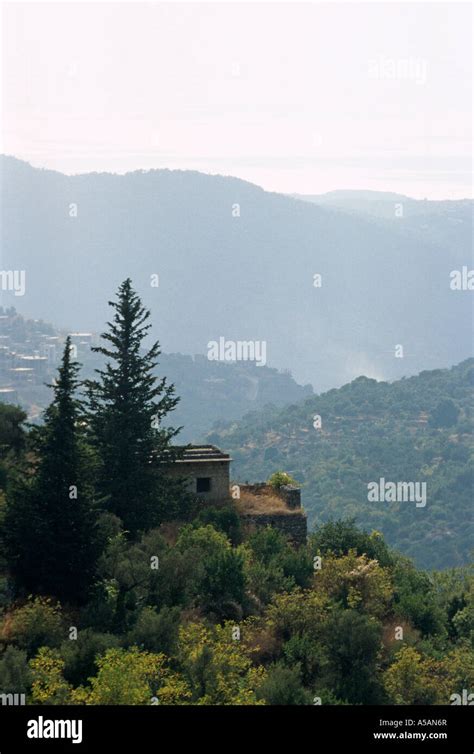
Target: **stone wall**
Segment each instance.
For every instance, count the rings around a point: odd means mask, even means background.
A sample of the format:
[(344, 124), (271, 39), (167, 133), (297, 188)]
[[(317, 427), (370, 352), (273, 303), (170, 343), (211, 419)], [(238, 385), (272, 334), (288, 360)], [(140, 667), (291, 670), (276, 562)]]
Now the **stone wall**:
[(307, 519), (306, 514), (302, 513), (277, 513), (269, 514), (261, 513), (241, 514), (241, 518), (243, 526), (249, 529), (270, 526), (278, 530), (288, 537), (292, 543), (298, 546), (306, 543), (307, 537)]
[[(211, 504), (215, 504), (224, 502), (229, 499), (229, 461), (196, 461), (195, 462), (175, 463), (169, 466), (167, 473), (171, 478), (186, 479), (186, 489), (193, 494), (197, 494), (199, 498)], [(203, 492), (197, 493), (196, 487), (198, 478), (210, 478), (211, 482), (211, 489), (207, 492)]]
[(301, 509), (301, 490), (299, 487), (292, 485), (284, 485), (277, 490), (277, 493), (286, 503), (289, 509)]

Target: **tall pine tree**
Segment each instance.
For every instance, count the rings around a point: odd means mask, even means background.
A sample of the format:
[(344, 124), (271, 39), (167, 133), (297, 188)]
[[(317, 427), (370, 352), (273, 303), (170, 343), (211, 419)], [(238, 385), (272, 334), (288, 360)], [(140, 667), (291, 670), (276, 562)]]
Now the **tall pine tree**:
[(53, 387), (54, 399), (45, 412), (43, 427), (33, 429), (31, 434), (32, 450), (27, 467), (9, 490), (3, 530), (3, 534), (10, 570), (18, 586), (30, 592), (51, 595), (68, 602), (79, 602), (85, 599), (94, 577), (100, 546), (97, 523), (98, 515), (93, 502), (92, 469), (91, 454), (84, 441), (84, 420), (77, 394), (79, 365), (71, 359), (71, 340), (67, 338), (57, 380)]
[(175, 408), (179, 400), (174, 394), (174, 386), (167, 384), (166, 378), (158, 379), (154, 374), (160, 352), (159, 342), (155, 342), (148, 351), (143, 350), (143, 341), (152, 325), (148, 322), (150, 314), (132, 287), (131, 280), (127, 279), (119, 287), (116, 300), (108, 303), (114, 310), (113, 321), (108, 323), (109, 331), (102, 334), (105, 345), (95, 348), (106, 360), (105, 368), (96, 370), (98, 378), (87, 383), (88, 390), (92, 439), (101, 461), (99, 492), (107, 499), (107, 508), (121, 519), (126, 530), (133, 536), (175, 516), (183, 498), (180, 485), (167, 479), (163, 459), (172, 459), (176, 454), (170, 442), (180, 429), (163, 428), (162, 419)]

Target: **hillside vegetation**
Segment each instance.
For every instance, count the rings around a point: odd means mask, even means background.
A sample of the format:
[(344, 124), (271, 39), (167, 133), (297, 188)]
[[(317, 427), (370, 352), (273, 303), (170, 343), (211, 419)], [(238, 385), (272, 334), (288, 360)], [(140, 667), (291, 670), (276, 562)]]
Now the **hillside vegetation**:
[[(217, 425), (210, 439), (230, 452), (234, 460), (233, 475), (236, 480), (261, 481), (277, 467), (289, 472), (303, 485), (303, 502), (312, 526), (334, 518), (354, 517), (362, 526), (381, 530), (388, 542), (426, 568), (443, 568), (467, 563), (472, 546), (473, 440), (473, 413), (474, 359), (469, 359), (451, 369), (429, 371), (391, 384), (361, 377), (342, 387), (282, 409), (270, 408), (247, 415), (242, 421)], [(392, 482), (426, 482), (427, 498), (426, 507), (416, 506), (414, 502), (369, 502), (367, 484), (381, 479)], [(317, 416), (321, 417), (319, 430), (314, 427)]]
[[(42, 425), (24, 429), (25, 414), (18, 407), (0, 405), (0, 695), (24, 694), (29, 705), (198, 705), (463, 704), (474, 684), (472, 572), (466, 567), (428, 574), (386, 544), (380, 532), (362, 530), (346, 519), (320, 525), (308, 540), (296, 548), (271, 526), (249, 531), (231, 500), (210, 507), (169, 476), (169, 466), (181, 451), (173, 442), (177, 432), (168, 425), (179, 400), (165, 376), (155, 377), (161, 350), (156, 340), (147, 351), (141, 346), (150, 329), (149, 314), (127, 278), (110, 304), (114, 313), (97, 349), (107, 362), (85, 385), (68, 337)], [(436, 442), (443, 446), (443, 432), (461, 438), (468, 421), (464, 395), (472, 378), (472, 365), (462, 365), (448, 375), (441, 373), (437, 407), (424, 406)], [(336, 423), (345, 415), (344, 435), (351, 435), (349, 417), (371, 412), (388, 420), (397, 403), (389, 398), (394, 388), (360, 381), (316, 400), (324, 417), (332, 406)], [(347, 468), (357, 468), (357, 457), (347, 455), (347, 463), (333, 466), (335, 478), (345, 478)], [(450, 402), (444, 401), (442, 385), (454, 375), (458, 386)], [(276, 487), (292, 479), (275, 470), (268, 482)], [(338, 406), (338, 397), (352, 391), (356, 398)], [(402, 414), (413, 408), (413, 397), (408, 390)], [(381, 397), (378, 403), (362, 399), (373, 391)], [(469, 520), (461, 510), (459, 526)], [(426, 384), (418, 399), (427, 400)], [(263, 504), (274, 505), (271, 494)]]

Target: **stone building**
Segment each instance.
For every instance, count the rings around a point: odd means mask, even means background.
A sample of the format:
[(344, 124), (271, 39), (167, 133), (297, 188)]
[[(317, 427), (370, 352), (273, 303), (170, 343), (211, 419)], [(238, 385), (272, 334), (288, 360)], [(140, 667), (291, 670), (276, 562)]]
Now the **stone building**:
[(169, 465), (168, 473), (171, 477), (185, 480), (188, 491), (210, 504), (218, 506), (232, 501), (245, 528), (250, 530), (256, 528), (270, 526), (279, 530), (296, 546), (305, 544), (307, 536), (307, 518), (301, 506), (301, 489), (293, 485), (284, 485), (277, 489), (265, 483), (249, 484), (233, 484), (231, 495), (230, 480), (230, 456), (212, 445), (188, 446), (183, 451), (182, 457)]
[(188, 491), (196, 495), (205, 501), (213, 504), (222, 503), (228, 500), (230, 495), (230, 456), (212, 445), (203, 445), (199, 446), (191, 446), (185, 449), (182, 457), (169, 466), (169, 477), (185, 479)]

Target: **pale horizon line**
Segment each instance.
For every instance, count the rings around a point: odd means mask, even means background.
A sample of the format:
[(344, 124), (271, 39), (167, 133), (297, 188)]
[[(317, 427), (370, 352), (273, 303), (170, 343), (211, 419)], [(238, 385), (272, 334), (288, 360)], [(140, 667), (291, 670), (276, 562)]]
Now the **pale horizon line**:
[(29, 159), (4, 152), (0, 152), (0, 157), (11, 158), (27, 165), (33, 169), (47, 171), (68, 177), (92, 175), (105, 175), (126, 177), (124, 176), (138, 172), (144, 173), (165, 171), (169, 172), (196, 173), (210, 177), (234, 179), (258, 188), (267, 193), (273, 193), (294, 198), (302, 197), (321, 196), (338, 192), (349, 193), (368, 193), (376, 195), (385, 194), (393, 194), (414, 201), (421, 201), (440, 202), (444, 201), (463, 202), (474, 202), (474, 196), (466, 196), (454, 199), (449, 196), (430, 198), (426, 196), (422, 197), (410, 195), (391, 188), (377, 189), (364, 187), (352, 188), (343, 187), (321, 191), (310, 191), (304, 192), (296, 190), (290, 191), (284, 191), (268, 188), (260, 184), (234, 174), (215, 172), (195, 168), (143, 167), (138, 166), (132, 169), (119, 169), (112, 171), (108, 169), (101, 170), (97, 169), (78, 170), (77, 172), (56, 169), (45, 164), (35, 164)]

